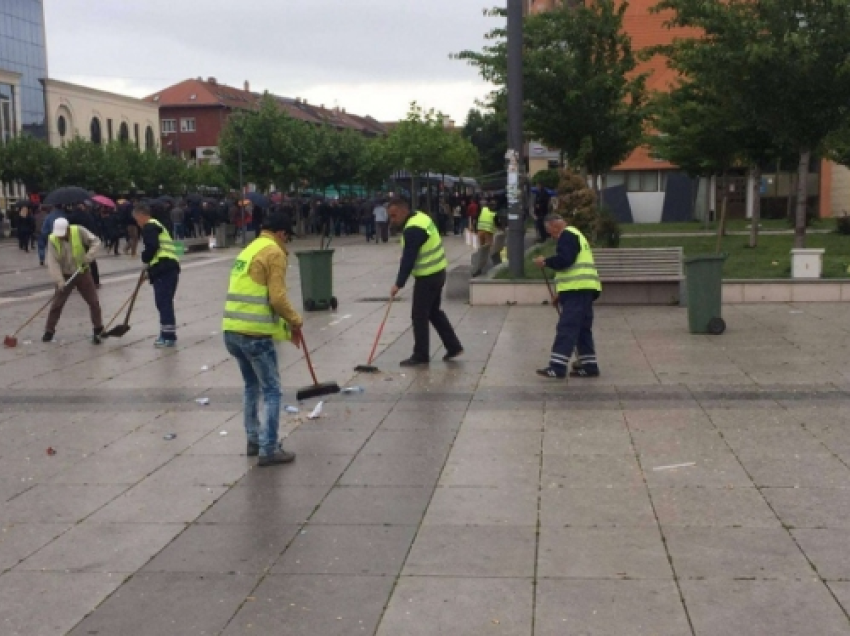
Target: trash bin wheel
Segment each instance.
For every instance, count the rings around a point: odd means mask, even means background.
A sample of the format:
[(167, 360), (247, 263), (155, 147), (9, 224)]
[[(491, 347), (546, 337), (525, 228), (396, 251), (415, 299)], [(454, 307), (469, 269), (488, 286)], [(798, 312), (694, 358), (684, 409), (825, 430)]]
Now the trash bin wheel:
[(306, 299), (304, 302), (304, 307), (306, 311), (314, 311), (316, 308), (316, 304), (314, 300), (312, 299)]
[(709, 334), (714, 335), (719, 335), (723, 334), (726, 328), (726, 324), (724, 320), (720, 317), (712, 317), (709, 322), (707, 328)]
[(330, 302), (330, 306), (332, 310), (336, 310), (338, 307), (338, 301), (336, 297), (331, 297)]

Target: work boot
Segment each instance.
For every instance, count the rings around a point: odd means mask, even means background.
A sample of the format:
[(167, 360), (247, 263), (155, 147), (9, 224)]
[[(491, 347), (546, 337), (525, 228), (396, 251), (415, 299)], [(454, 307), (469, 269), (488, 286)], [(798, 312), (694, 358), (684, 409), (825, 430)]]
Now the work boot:
[(570, 377), (589, 378), (593, 378), (601, 376), (598, 367), (578, 366), (580, 367), (574, 367), (570, 373)]
[(412, 355), (409, 359), (404, 360), (400, 362), (400, 366), (404, 367), (408, 367), (423, 366), (429, 365), (429, 360), (425, 359), (418, 358)]
[(92, 344), (97, 345), (101, 344), (102, 341), (104, 329), (103, 327), (99, 327), (94, 329), (93, 330), (92, 340)]
[(536, 374), (542, 377), (553, 379), (562, 379), (566, 378), (566, 371), (561, 371), (550, 366), (545, 368), (536, 370)]
[(157, 348), (172, 348), (176, 346), (176, 340), (166, 340), (162, 338), (155, 339), (154, 346)]
[(42, 338), (42, 342), (49, 343), (49, 342), (53, 342), (54, 336), (54, 332), (46, 331), (45, 332)]
[(246, 455), (250, 457), (255, 457), (259, 455), (259, 445), (260, 444), (248, 441), (247, 446), (247, 450)]
[(281, 448), (272, 455), (259, 456), (258, 467), (264, 467), (280, 465), (292, 463), (296, 457), (295, 453), (286, 451)]

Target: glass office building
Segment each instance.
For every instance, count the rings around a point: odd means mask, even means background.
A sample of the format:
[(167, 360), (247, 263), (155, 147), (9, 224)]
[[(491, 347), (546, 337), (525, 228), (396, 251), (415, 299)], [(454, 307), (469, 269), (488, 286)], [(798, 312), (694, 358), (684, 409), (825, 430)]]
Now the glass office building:
[(20, 125), (25, 132), (42, 138), (46, 138), (46, 125), (44, 92), (39, 80), (47, 77), (47, 58), (43, 0), (0, 0), (0, 69), (20, 74), (20, 113), (15, 113), (14, 87), (8, 84), (0, 84), (0, 138), (7, 138), (6, 132), (17, 129), (16, 117), (20, 116)]

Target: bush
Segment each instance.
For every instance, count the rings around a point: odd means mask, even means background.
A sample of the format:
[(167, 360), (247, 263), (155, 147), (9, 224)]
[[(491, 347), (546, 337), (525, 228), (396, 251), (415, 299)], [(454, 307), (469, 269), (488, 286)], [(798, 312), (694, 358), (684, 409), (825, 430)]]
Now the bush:
[(595, 193), (588, 186), (583, 178), (567, 169), (560, 171), (560, 180), (558, 186), (557, 213), (569, 219), (570, 223), (585, 235), (589, 241), (594, 242), (599, 214)]
[(845, 210), (842, 215), (843, 216), (836, 217), (836, 233), (847, 236), (850, 235), (850, 217)]
[(620, 225), (617, 219), (612, 215), (608, 209), (603, 207), (600, 211), (597, 223), (597, 240), (598, 244), (609, 248), (616, 248), (620, 246), (621, 230)]
[(559, 169), (550, 169), (537, 172), (531, 179), (532, 183), (536, 186), (542, 182), (543, 186), (546, 188), (555, 190), (559, 187), (560, 177)]

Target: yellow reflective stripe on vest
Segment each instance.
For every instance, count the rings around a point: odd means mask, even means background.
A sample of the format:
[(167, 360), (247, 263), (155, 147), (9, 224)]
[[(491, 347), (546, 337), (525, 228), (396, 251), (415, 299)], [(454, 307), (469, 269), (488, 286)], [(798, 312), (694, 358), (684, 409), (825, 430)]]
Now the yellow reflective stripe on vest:
[[(79, 226), (71, 225), (68, 229), (70, 236), (70, 246), (73, 263), (79, 268), (85, 267), (85, 259), (87, 252), (81, 238)], [(56, 236), (51, 234), (49, 238), (55, 249), (58, 255), (61, 255), (61, 240)]]
[(495, 214), (489, 208), (485, 207), (480, 214), (478, 222), (478, 230), (495, 234)]
[[(429, 276), (440, 272), (448, 268), (448, 263), (440, 234), (430, 217), (422, 212), (415, 212), (404, 227), (416, 227), (422, 229), (429, 235), (425, 243), (420, 249), (412, 273), (415, 278)], [(405, 241), (402, 236), (402, 247)]]
[(580, 250), (575, 263), (567, 269), (557, 272), (554, 278), (557, 292), (580, 291), (601, 291), (601, 282), (595, 264), (591, 248), (583, 234), (575, 228), (569, 227), (565, 229), (579, 238)]
[(150, 263), (150, 267), (156, 264), (163, 259), (171, 259), (179, 261), (171, 235), (165, 227), (158, 221), (152, 218), (149, 222), (155, 225), (161, 229), (159, 237), (159, 248)]
[(279, 248), (274, 240), (267, 237), (259, 237), (243, 250), (237, 258), (231, 270), (230, 283), (225, 305), (223, 330), (244, 333), (268, 335), (277, 340), (291, 340), (290, 326), (283, 319), (275, 314), (270, 302), (268, 288), (255, 282), (250, 276), (250, 268), (253, 260), (260, 251), (272, 246)]

